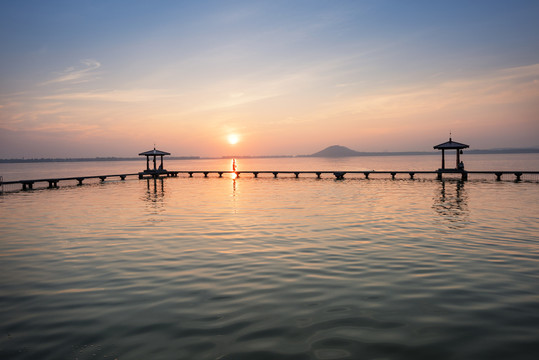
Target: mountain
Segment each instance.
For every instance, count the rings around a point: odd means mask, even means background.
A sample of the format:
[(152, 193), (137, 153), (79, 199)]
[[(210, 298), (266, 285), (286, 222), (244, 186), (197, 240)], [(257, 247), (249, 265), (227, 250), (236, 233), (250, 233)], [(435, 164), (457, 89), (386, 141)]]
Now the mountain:
[(318, 152), (308, 156), (313, 157), (341, 157), (358, 156), (362, 155), (362, 153), (355, 151), (344, 146), (337, 145), (333, 145), (326, 148)]

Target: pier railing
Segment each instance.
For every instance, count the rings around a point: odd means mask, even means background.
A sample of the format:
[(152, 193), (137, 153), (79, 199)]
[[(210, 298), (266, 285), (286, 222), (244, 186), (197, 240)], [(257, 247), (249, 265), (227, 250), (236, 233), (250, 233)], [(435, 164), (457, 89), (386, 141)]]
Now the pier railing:
[(124, 180), (128, 177), (136, 176), (140, 179), (144, 178), (161, 177), (177, 177), (180, 173), (192, 177), (197, 174), (207, 177), (212, 174), (222, 177), (225, 173), (239, 177), (249, 174), (255, 178), (263, 174), (272, 176), (276, 179), (280, 174), (291, 175), (298, 178), (302, 175), (311, 175), (320, 178), (324, 175), (334, 176), (338, 180), (343, 180), (346, 176), (350, 175), (351, 177), (359, 175), (365, 179), (369, 179), (371, 175), (389, 175), (394, 180), (397, 176), (402, 177), (402, 175), (412, 180), (416, 178), (416, 175), (423, 175), (427, 174), (436, 175), (437, 180), (441, 180), (445, 176), (457, 176), (464, 181), (468, 180), (469, 175), (491, 175), (495, 176), (497, 181), (501, 181), (503, 175), (510, 175), (514, 181), (521, 181), (523, 175), (531, 175), (535, 177), (539, 177), (539, 171), (472, 171), (440, 170), (432, 171), (377, 171), (373, 170), (365, 171), (296, 171), (289, 170), (279, 171), (244, 170), (240, 171), (202, 170), (163, 171), (157, 174), (147, 176), (140, 173), (132, 173), (105, 175), (65, 177), (61, 178), (47, 178), (26, 180), (2, 181), (0, 176), (0, 193), (4, 191), (4, 185), (19, 184), (23, 190), (30, 190), (34, 188), (34, 184), (39, 183), (44, 183), (46, 188), (58, 188), (59, 182), (70, 181), (76, 181), (78, 185), (83, 185), (83, 182), (88, 179), (99, 179), (102, 183), (107, 179), (113, 178)]

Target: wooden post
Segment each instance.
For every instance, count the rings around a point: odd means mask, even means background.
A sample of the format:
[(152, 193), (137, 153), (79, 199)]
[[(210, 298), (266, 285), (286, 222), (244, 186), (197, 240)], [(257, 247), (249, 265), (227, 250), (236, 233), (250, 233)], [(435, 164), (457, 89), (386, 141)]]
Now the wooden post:
[(442, 149), (442, 166), (441, 168), (442, 170), (445, 169), (445, 149)]
[(395, 180), (396, 172), (391, 172), (392, 180)]
[(22, 183), (23, 187), (22, 190), (28, 190), (26, 189), (32, 190), (33, 188), (33, 186), (34, 182), (32, 181), (27, 181)]
[(320, 179), (321, 177), (321, 172), (316, 172), (317, 178)]
[(253, 172), (254, 177), (257, 178), (258, 176), (258, 172)]
[(278, 172), (273, 172), (274, 178), (277, 178), (278, 174)]

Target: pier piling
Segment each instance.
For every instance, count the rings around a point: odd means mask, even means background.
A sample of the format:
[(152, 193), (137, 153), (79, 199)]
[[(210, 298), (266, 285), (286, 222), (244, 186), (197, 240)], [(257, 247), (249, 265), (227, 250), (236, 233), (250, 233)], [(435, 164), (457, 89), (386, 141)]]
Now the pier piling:
[(22, 190), (32, 190), (33, 188), (34, 181), (23, 181), (22, 184)]

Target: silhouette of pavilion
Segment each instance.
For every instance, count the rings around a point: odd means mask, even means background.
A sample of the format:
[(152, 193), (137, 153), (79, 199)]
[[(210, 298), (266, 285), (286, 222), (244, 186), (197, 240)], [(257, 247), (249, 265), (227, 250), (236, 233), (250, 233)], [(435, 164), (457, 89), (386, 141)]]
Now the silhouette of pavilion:
[[(146, 156), (146, 168), (143, 172), (139, 172), (139, 178), (141, 178), (145, 175), (150, 175), (155, 178), (161, 174), (168, 174), (167, 170), (163, 168), (163, 157), (166, 155), (170, 155), (170, 153), (154, 149), (144, 152), (138, 154), (141, 156)], [(153, 169), (150, 168), (150, 157), (153, 157)], [(161, 166), (157, 167), (157, 159), (156, 161), (157, 156), (160, 156), (160, 165)]]
[(433, 147), (435, 149), (442, 150), (442, 166), (440, 170), (446, 170), (445, 165), (445, 150), (456, 150), (456, 168), (448, 170), (464, 170), (463, 166), (460, 160), (460, 156), (462, 153), (462, 149), (469, 148), (469, 145), (453, 141), (451, 136), (448, 141)]

